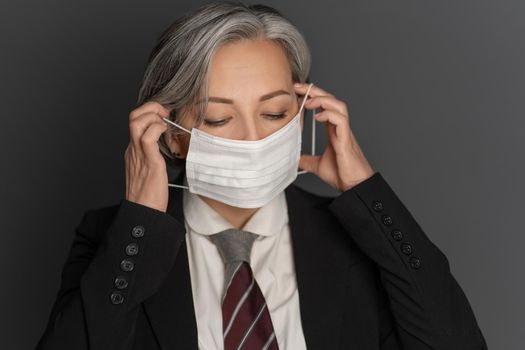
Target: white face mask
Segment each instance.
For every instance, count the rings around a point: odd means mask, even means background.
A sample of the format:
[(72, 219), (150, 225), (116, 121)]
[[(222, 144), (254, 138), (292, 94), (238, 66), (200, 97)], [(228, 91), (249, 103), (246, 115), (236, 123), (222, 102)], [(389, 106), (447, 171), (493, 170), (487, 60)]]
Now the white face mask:
[[(169, 187), (179, 187), (188, 189), (192, 193), (197, 194), (214, 199), (232, 206), (243, 208), (258, 208), (264, 206), (296, 179), (297, 175), (307, 171), (298, 172), (298, 168), (301, 151), (301, 138), (302, 130), (300, 121), (301, 113), (312, 85), (310, 84), (297, 114), (283, 127), (262, 139), (253, 141), (229, 139), (216, 136), (207, 133), (194, 127), (190, 131), (164, 117), (165, 121), (191, 134), (188, 152), (186, 160), (186, 177), (189, 187), (169, 183)], [(312, 133), (312, 153), (314, 146), (315, 133)], [(315, 120), (311, 128), (314, 130)]]

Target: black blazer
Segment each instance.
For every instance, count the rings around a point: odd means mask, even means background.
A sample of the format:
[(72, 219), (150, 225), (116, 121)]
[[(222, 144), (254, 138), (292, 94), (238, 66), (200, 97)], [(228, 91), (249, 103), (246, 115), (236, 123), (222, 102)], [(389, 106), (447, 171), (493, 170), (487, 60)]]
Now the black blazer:
[[(474, 350), (488, 349), (464, 292), (450, 273), (448, 259), (430, 240), (379, 172), (373, 176), (335, 198), (318, 196), (305, 191), (293, 184), (285, 189), (292, 237), (302, 325), (308, 349), (395, 350), (405, 349)], [(77, 229), (68, 258), (63, 267), (61, 284), (45, 330), (37, 346), (38, 350), (126, 349), (173, 350), (197, 349), (197, 332), (186, 247), (181, 189), (171, 188), (167, 214), (123, 199), (118, 205), (87, 211)], [(127, 256), (134, 251), (127, 246), (134, 241), (138, 246), (138, 255)], [(116, 294), (116, 276), (124, 276), (119, 285), (125, 287)], [(182, 171), (175, 182), (182, 183)], [(123, 259), (131, 260), (134, 264), (122, 263)]]

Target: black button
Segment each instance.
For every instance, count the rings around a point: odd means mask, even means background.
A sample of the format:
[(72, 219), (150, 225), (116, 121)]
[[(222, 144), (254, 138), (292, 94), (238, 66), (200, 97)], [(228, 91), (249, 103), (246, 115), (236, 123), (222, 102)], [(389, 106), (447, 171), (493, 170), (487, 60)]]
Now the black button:
[(393, 239), (397, 241), (398, 241), (402, 240), (403, 236), (402, 232), (398, 229), (393, 229), (391, 233)]
[(119, 304), (123, 303), (124, 299), (124, 297), (121, 292), (117, 291), (113, 291), (110, 296), (110, 301), (111, 299), (112, 304)]
[(134, 264), (132, 260), (130, 259), (123, 259), (120, 264), (122, 270), (128, 272), (133, 270), (134, 268)]
[(376, 200), (374, 201), (373, 201), (372, 205), (373, 209), (377, 212), (381, 212), (383, 209), (383, 205), (381, 201)]
[(124, 276), (117, 276), (115, 279), (114, 283), (117, 289), (125, 289), (128, 285), (128, 283)]
[(406, 255), (410, 255), (412, 252), (412, 247), (408, 242), (407, 244), (406, 242), (401, 244), (401, 249), (402, 253)]
[(126, 246), (125, 251), (128, 256), (133, 256), (138, 254), (138, 244), (136, 243), (131, 243)]
[(420, 268), (421, 264), (420, 258), (413, 256), (409, 259), (409, 262), (412, 268), (416, 269)]
[(132, 232), (132, 236), (136, 238), (139, 238), (144, 236), (145, 228), (143, 226), (139, 225), (133, 227)]
[(388, 215), (383, 215), (382, 217), (382, 221), (384, 225), (388, 226), (392, 225), (393, 222), (391, 217)]

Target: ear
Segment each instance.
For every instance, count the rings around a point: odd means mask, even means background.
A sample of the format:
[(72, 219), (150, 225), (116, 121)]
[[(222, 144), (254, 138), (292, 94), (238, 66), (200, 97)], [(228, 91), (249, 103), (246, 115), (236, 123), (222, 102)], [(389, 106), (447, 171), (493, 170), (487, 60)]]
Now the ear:
[[(171, 131), (166, 133), (164, 139), (165, 143), (168, 147), (173, 157), (177, 159), (185, 159), (187, 156), (189, 146), (190, 134), (183, 132), (175, 126), (171, 126)], [(171, 111), (170, 118), (172, 120), (177, 119), (177, 124), (187, 129), (191, 128), (187, 124), (187, 120), (191, 118), (191, 116), (185, 108), (181, 108), (177, 113), (173, 110)], [(179, 113), (179, 117), (175, 116)]]
[(188, 140), (189, 138), (184, 135), (177, 134), (173, 133), (169, 133), (169, 134), (165, 136), (165, 140), (168, 147), (169, 147), (170, 151), (174, 158), (185, 159), (187, 155), (188, 145)]
[(303, 110), (300, 117), (301, 130), (305, 129), (304, 128), (305, 118), (306, 111), (306, 108), (303, 107)]
[[(303, 109), (299, 118), (300, 120), (301, 128), (302, 130), (304, 125), (304, 121), (305, 111), (306, 109), (303, 107)], [(302, 100), (302, 95), (297, 95), (297, 109), (298, 111), (301, 106)]]

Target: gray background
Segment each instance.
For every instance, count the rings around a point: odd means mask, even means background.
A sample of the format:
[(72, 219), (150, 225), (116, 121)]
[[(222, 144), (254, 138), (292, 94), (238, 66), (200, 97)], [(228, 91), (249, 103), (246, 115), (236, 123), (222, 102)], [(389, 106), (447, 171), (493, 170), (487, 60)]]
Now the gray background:
[[(312, 81), (348, 104), (351, 126), (374, 170), (380, 171), (429, 236), (447, 254), (453, 272), (470, 301), (490, 349), (522, 349), (525, 284), (523, 276), (524, 218), (524, 123), (525, 2), (516, 0), (480, 1), (327, 1), (267, 1), (288, 16), (305, 35), (313, 53)], [(135, 101), (147, 57), (158, 34), (180, 14), (195, 7), (200, 1), (148, 1), (76, 2), (55, 0), (43, 2), (10, 1), (0, 9), (1, 94), (2, 98), (0, 207), (2, 239), (0, 259), (0, 337), (3, 349), (33, 349), (44, 328), (60, 282), (60, 273), (73, 237), (74, 229), (86, 209), (118, 203), (124, 192), (123, 154), (128, 141), (127, 117)], [(315, 192), (326, 192), (326, 187), (308, 174), (297, 181)], [(324, 130), (319, 129), (318, 148), (325, 146)]]

